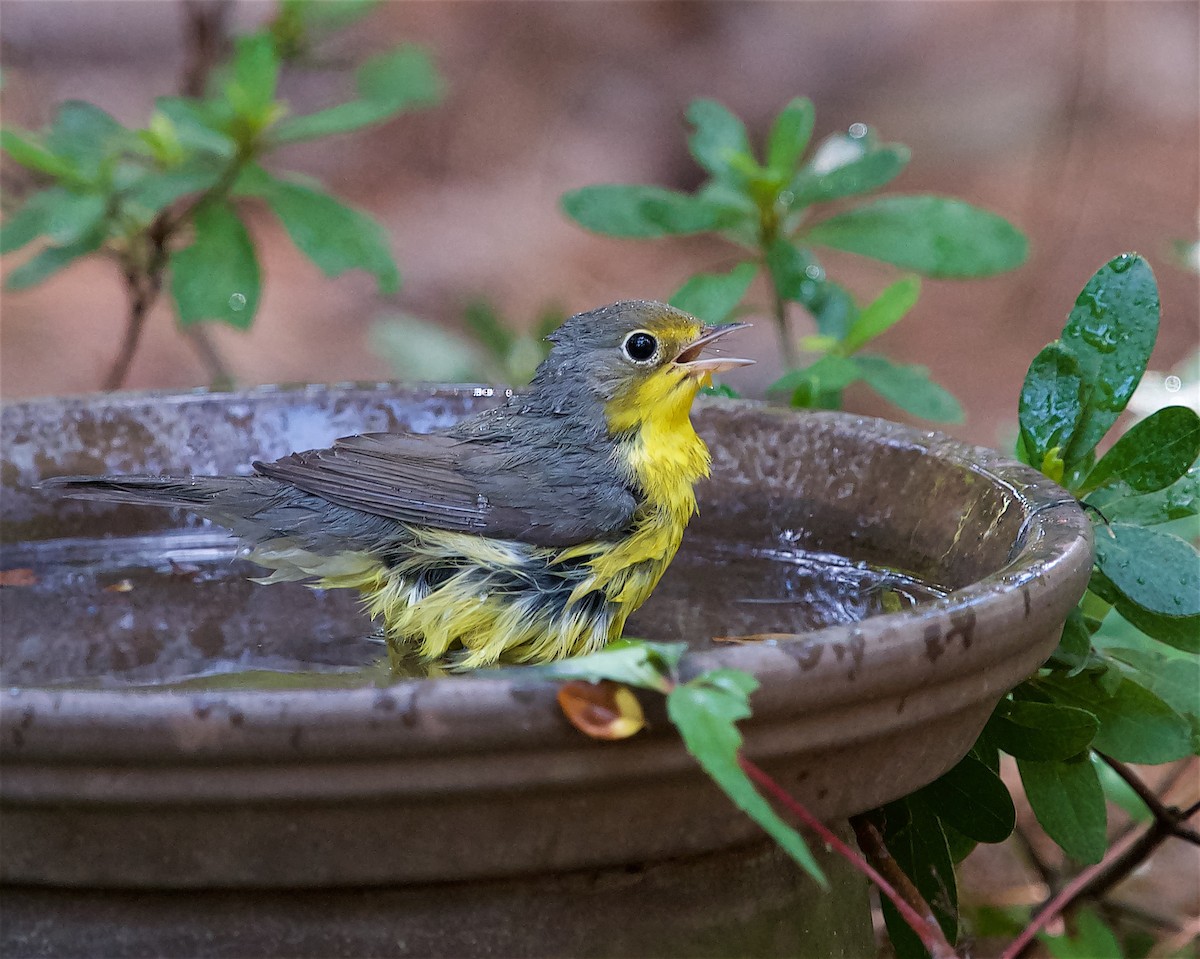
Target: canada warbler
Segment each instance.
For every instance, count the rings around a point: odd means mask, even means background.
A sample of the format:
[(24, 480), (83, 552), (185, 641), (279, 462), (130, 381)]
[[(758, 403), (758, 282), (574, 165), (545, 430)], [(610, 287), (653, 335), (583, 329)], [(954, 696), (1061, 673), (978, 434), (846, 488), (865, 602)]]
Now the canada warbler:
[(692, 484), (708, 473), (709, 452), (690, 424), (689, 411), (697, 391), (714, 373), (749, 364), (752, 360), (701, 357), (715, 340), (745, 323), (711, 326), (662, 303), (629, 300), (574, 316), (549, 337), (553, 347), (526, 391), (451, 427), (427, 434), (373, 433), (338, 439), (332, 447), (253, 464), (257, 475), (240, 477), (59, 477), (45, 482), (77, 497), (187, 508), (233, 530), (252, 547), (248, 558), (275, 571), (262, 583), (308, 579), (314, 586), (358, 588), (371, 617), (381, 617), (394, 660), (408, 652), (463, 668), (506, 662), (543, 662), (595, 650), (620, 635), (627, 617), (647, 599), (679, 547), (686, 524), (697, 508)]

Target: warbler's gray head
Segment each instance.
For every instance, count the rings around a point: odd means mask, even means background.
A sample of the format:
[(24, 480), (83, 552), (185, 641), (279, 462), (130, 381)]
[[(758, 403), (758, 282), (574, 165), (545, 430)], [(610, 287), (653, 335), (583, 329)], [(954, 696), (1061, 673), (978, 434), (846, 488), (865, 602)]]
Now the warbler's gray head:
[(644, 420), (649, 410), (682, 407), (685, 415), (698, 389), (715, 373), (751, 364), (752, 360), (724, 357), (703, 357), (703, 353), (720, 337), (750, 324), (740, 323), (709, 326), (687, 313), (657, 301), (622, 301), (570, 317), (548, 339), (554, 344), (550, 354), (536, 372), (531, 389), (542, 398), (553, 398), (560, 407), (572, 406), (586, 400), (603, 402), (609, 424)]

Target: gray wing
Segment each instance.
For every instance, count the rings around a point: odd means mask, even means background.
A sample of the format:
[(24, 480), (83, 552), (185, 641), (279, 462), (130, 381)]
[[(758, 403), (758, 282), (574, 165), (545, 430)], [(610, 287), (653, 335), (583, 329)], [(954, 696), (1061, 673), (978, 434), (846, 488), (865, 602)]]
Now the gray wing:
[(376, 433), (339, 439), (332, 448), (293, 454), (269, 464), (255, 463), (257, 472), (339, 505), (408, 524), (516, 540), (542, 546), (564, 546), (595, 539), (611, 539), (630, 526), (637, 501), (610, 463), (607, 447), (536, 448), (511, 441), (499, 443), (451, 434), (400, 434)]

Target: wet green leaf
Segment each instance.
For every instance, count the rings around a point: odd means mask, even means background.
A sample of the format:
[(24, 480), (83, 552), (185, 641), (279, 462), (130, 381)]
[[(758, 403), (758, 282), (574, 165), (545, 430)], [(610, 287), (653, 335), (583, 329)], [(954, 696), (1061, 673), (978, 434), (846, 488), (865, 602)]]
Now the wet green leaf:
[(1096, 564), (1107, 579), (1134, 604), (1150, 612), (1168, 616), (1185, 617), (1200, 614), (1200, 558), (1195, 547), (1178, 537), (1158, 529), (1114, 522), (1096, 529)]
[(357, 74), (358, 99), (307, 115), (287, 118), (277, 123), (271, 134), (275, 142), (293, 142), (348, 132), (384, 121), (405, 110), (435, 105), (442, 98), (442, 81), (428, 53), (417, 46), (405, 46), (370, 59), (361, 66)]
[(74, 166), (67, 159), (60, 157), (39, 143), (29, 134), (19, 132), (12, 128), (0, 129), (0, 149), (8, 153), (13, 161), (29, 169), (71, 182), (77, 182), (80, 178)]
[(1083, 413), (1081, 399), (1082, 379), (1075, 356), (1059, 343), (1051, 343), (1040, 352), (1029, 367), (1020, 396), (1019, 407), (1019, 421), (1024, 448), (1032, 464), (1040, 466), (1052, 450), (1065, 448), (1078, 425)]
[(961, 423), (964, 418), (963, 410), (954, 396), (929, 378), (927, 369), (923, 366), (896, 364), (881, 356), (859, 354), (854, 358), (864, 381), (883, 397), (901, 409), (916, 416), (942, 422)]
[(699, 274), (690, 278), (670, 299), (670, 304), (710, 324), (722, 323), (743, 298), (757, 272), (757, 265), (752, 262), (744, 262), (737, 265), (726, 273)]
[(594, 232), (617, 237), (648, 238), (706, 232), (721, 226), (721, 209), (694, 196), (653, 186), (611, 184), (591, 186), (564, 194), (560, 201), (564, 212), (582, 226)]
[(1157, 335), (1159, 319), (1159, 298), (1154, 276), (1145, 260), (1135, 254), (1123, 254), (1106, 264), (1086, 284), (1069, 316), (1061, 340), (1078, 361), (1083, 382), (1083, 417), (1064, 458), (1070, 469), (1092, 451), (1125, 408), (1144, 372)]
[(377, 222), (363, 213), (343, 204), (328, 194), (308, 186), (272, 177), (257, 169), (251, 169), (238, 185), (238, 193), (263, 198), (283, 225), (293, 243), (328, 276), (335, 277), (350, 269), (360, 269), (375, 275), (380, 294), (394, 294), (400, 286), (400, 275), (391, 254), (388, 236)]
[(1028, 800), (1038, 821), (1049, 837), (1074, 859), (1085, 864), (1099, 863), (1107, 847), (1106, 831), (1107, 817), (1104, 795), (1095, 770), (1087, 754), (1083, 753), (1064, 761), (1044, 762), (1018, 759), (1017, 763)]
[[(1181, 519), (1200, 514), (1200, 468), (1193, 465), (1186, 474), (1166, 488), (1145, 495), (1133, 495), (1133, 491), (1119, 483), (1088, 496), (1086, 500), (1101, 509), (1109, 520), (1144, 526), (1155, 525)], [(1110, 493), (1105, 498), (1102, 493)]]
[(885, 185), (901, 173), (910, 159), (910, 150), (901, 144), (889, 144), (868, 151), (856, 159), (828, 170), (814, 169), (812, 164), (802, 170), (789, 184), (787, 189), (793, 194), (789, 207), (795, 208), (873, 191)]
[(918, 791), (917, 795), (929, 805), (940, 818), (971, 839), (987, 843), (999, 843), (1011, 834), (1015, 824), (1015, 810), (1007, 788), (997, 774), (976, 758), (968, 755), (942, 776)]
[(1136, 492), (1149, 493), (1164, 489), (1184, 475), (1200, 454), (1200, 416), (1185, 406), (1171, 406), (1159, 410), (1133, 425), (1098, 462), (1085, 481), (1085, 488), (1093, 489), (1119, 480)]
[(97, 229), (63, 246), (47, 246), (29, 260), (10, 272), (5, 283), (7, 289), (13, 291), (22, 290), (41, 282), (58, 272), (76, 260), (99, 249), (104, 241), (104, 230)]
[(794, 98), (776, 117), (768, 137), (766, 157), (768, 168), (778, 176), (790, 176), (810, 141), (815, 121), (814, 105), (806, 98)]
[(1133, 603), (1100, 570), (1094, 570), (1089, 587), (1091, 591), (1102, 598), (1112, 606), (1123, 620), (1147, 635), (1180, 650), (1193, 653), (1200, 653), (1200, 615), (1194, 615), (1178, 617), (1151, 612)]
[(882, 291), (876, 299), (862, 309), (851, 325), (842, 344), (842, 350), (849, 353), (855, 352), (868, 342), (884, 332), (905, 316), (914, 306), (920, 294), (920, 279), (914, 276), (909, 276), (900, 279)]
[(989, 734), (1001, 749), (1017, 758), (1038, 761), (1062, 761), (1083, 752), (1092, 742), (1099, 728), (1097, 718), (1086, 710), (1068, 706), (1027, 701), (1002, 701), (988, 724)]
[(803, 236), (803, 241), (873, 258), (932, 277), (957, 278), (993, 275), (1019, 266), (1026, 258), (1027, 244), (1023, 235), (1001, 217), (957, 200), (933, 196), (895, 196), (878, 199), (815, 224)]
[(206, 320), (220, 320), (240, 329), (248, 329), (254, 318), (260, 297), (260, 272), (252, 241), (244, 226), (231, 206), (224, 202), (206, 202), (197, 209), (193, 217), (194, 236), (191, 245), (172, 254), (170, 260), (171, 290), (180, 323), (185, 325)]
[(1119, 678), (1112, 693), (1105, 690), (1100, 679), (1088, 673), (1069, 678), (1052, 674), (1036, 681), (1039, 688), (1050, 693), (1057, 702), (1087, 711), (1097, 718), (1100, 725), (1092, 744), (1094, 749), (1124, 762), (1155, 764), (1182, 758), (1191, 752), (1191, 728), (1189, 722), (1154, 693), (1127, 677)]
[(1072, 675), (1085, 667), (1089, 660), (1091, 650), (1090, 635), (1083, 613), (1076, 607), (1068, 615), (1058, 646), (1049, 661), (1049, 665), (1070, 670)]
[(521, 667), (522, 674), (557, 679), (576, 679), (593, 682), (606, 679), (632, 686), (665, 692), (670, 688), (669, 680), (687, 647), (686, 643), (661, 643), (642, 641), (618, 640), (597, 652), (548, 664)]
[(668, 714), (680, 733), (688, 750), (706, 772), (721, 788), (735, 805), (750, 816), (814, 879), (822, 885), (826, 885), (825, 877), (801, 835), (781, 819), (757, 790), (739, 766), (737, 755), (743, 741), (735, 723), (750, 715), (748, 696), (758, 683), (746, 674), (730, 670), (718, 670), (698, 677), (671, 690), (667, 698)]
[(693, 131), (689, 139), (689, 149), (696, 161), (705, 169), (719, 179), (741, 179), (736, 172), (735, 157), (753, 158), (743, 122), (721, 104), (712, 100), (700, 99), (692, 102), (687, 111), (687, 119), (693, 126)]
[(1123, 670), (1134, 682), (1152, 692), (1191, 724), (1194, 753), (1200, 734), (1200, 662), (1195, 657), (1163, 653), (1160, 649), (1134, 649), (1108, 646), (1104, 653), (1118, 662)]

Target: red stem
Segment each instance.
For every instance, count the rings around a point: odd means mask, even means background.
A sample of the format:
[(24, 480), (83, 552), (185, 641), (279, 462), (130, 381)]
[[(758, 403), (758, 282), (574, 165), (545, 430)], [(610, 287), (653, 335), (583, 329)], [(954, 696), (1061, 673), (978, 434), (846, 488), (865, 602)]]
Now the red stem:
[(937, 924), (921, 916), (861, 854), (845, 843), (765, 772), (739, 752), (739, 765), (753, 782), (806, 827), (816, 833), (825, 845), (835, 851), (871, 880), (892, 903), (905, 921), (919, 938), (933, 959), (955, 959), (956, 954)]

